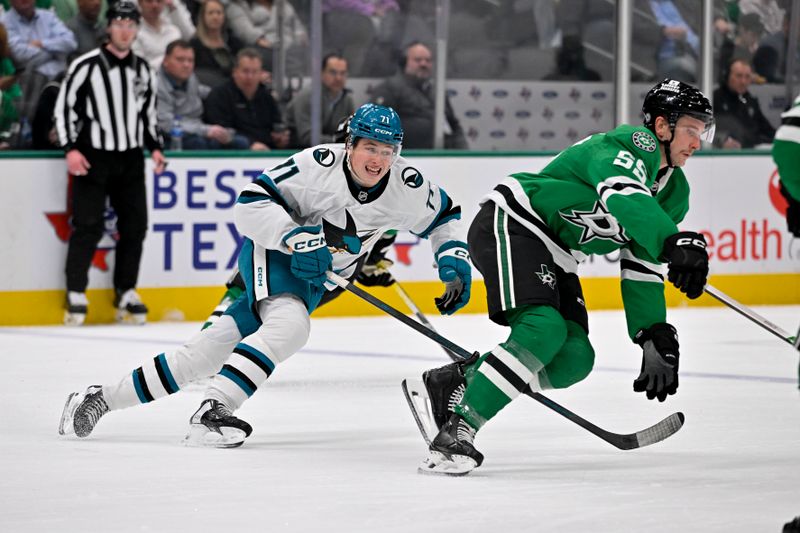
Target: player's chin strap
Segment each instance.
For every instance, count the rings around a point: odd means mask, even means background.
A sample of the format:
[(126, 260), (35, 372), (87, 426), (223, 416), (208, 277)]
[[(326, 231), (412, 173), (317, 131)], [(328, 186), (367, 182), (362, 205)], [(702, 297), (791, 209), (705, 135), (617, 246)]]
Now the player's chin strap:
[[(597, 426), (543, 395), (530, 389), (529, 385), (522, 392), (603, 440), (619, 449), (626, 450), (638, 448), (659, 442), (667, 438), (679, 430), (684, 422), (684, 413), (674, 413), (650, 427), (632, 434), (619, 434), (610, 432)], [(473, 357), (471, 353), (436, 332), (427, 320), (423, 320), (428, 326), (415, 321), (391, 306), (338, 275), (330, 271), (325, 274), (329, 281), (359, 297), (404, 323), (408, 326), (436, 342), (455, 360), (464, 360)], [(411, 309), (419, 316), (424, 316), (412, 302)], [(403, 291), (407, 301), (411, 302), (410, 297)]]
[(668, 168), (674, 168), (671, 157), (671, 142), (674, 137), (674, 128), (675, 126), (671, 124), (670, 129), (671, 136), (669, 140), (661, 141), (664, 147), (667, 164)]

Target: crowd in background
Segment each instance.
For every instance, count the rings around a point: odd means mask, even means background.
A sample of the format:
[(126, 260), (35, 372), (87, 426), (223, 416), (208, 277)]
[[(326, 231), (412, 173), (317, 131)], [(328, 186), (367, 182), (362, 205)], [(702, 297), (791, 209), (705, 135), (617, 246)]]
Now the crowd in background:
[[(133, 51), (159, 72), (158, 111), (160, 128), (170, 149), (274, 149), (306, 147), (310, 142), (310, 68), (321, 68), (323, 105), (322, 140), (332, 140), (336, 125), (362, 102), (354, 102), (346, 84), (348, 76), (377, 79), (369, 98), (396, 108), (407, 130), (406, 147), (433, 148), (435, 2), (419, 0), (323, 0), (323, 65), (310, 65), (308, 32), (311, 0), (138, 0), (141, 19)], [(449, 79), (515, 79), (561, 81), (612, 81), (615, 2), (603, 0), (476, 0), (451, 4), (447, 75)], [(52, 113), (59, 84), (72, 61), (105, 40), (107, 0), (2, 0), (0, 20), (0, 149), (57, 149)], [(713, 97), (722, 135), (717, 137), (718, 148), (747, 148), (770, 142), (775, 131), (749, 90), (752, 83), (784, 83), (790, 13), (788, 0), (714, 1), (714, 56), (717, 87)], [(697, 84), (699, 73), (701, 2), (694, 0), (633, 0), (632, 81), (652, 81), (666, 76)], [(458, 121), (448, 101), (445, 106), (445, 148), (468, 148)], [(301, 80), (281, 87), (272, 86), (273, 68), (281, 68), (282, 78)]]

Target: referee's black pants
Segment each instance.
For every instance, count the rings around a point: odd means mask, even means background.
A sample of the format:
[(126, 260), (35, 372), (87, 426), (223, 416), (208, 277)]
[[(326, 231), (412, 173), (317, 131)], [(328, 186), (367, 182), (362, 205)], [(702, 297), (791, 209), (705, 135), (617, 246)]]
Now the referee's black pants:
[(73, 176), (71, 196), (72, 233), (69, 242), (65, 272), (68, 291), (85, 292), (88, 282), (88, 273), (95, 250), (106, 229), (105, 212), (107, 197), (117, 216), (118, 240), (116, 244), (113, 280), (115, 289), (122, 291), (136, 287), (143, 244), (147, 228), (147, 209), (143, 151), (139, 149), (117, 152), (101, 151), (84, 148), (80, 150), (92, 166), (86, 176)]

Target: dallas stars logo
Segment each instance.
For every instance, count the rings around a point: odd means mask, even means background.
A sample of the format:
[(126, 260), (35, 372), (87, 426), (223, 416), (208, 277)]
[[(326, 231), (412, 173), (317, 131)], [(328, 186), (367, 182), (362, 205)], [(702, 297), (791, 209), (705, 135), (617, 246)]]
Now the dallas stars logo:
[(651, 153), (655, 151), (656, 147), (656, 142), (654, 138), (649, 134), (645, 132), (641, 131), (635, 131), (632, 136), (632, 140), (633, 144), (642, 150)]
[(619, 244), (624, 244), (630, 241), (624, 234), (624, 231), (616, 219), (609, 213), (605, 209), (599, 201), (595, 203), (592, 211), (581, 211), (573, 210), (571, 214), (560, 213), (561, 217), (565, 220), (583, 229), (579, 240), (579, 244), (584, 244), (596, 238), (598, 239), (609, 240)]
[(345, 228), (340, 228), (325, 219), (322, 220), (323, 230), (328, 246), (334, 248), (338, 251), (345, 251), (351, 254), (360, 254), (363, 243), (375, 234), (375, 231), (366, 231), (364, 236), (359, 236), (357, 230), (354, 220), (349, 212), (345, 209), (346, 219)]
[(551, 289), (555, 288), (556, 279), (555, 274), (549, 271), (547, 265), (541, 263), (540, 267), (541, 267), (539, 272), (536, 272), (537, 277), (539, 278), (542, 283), (548, 285)]

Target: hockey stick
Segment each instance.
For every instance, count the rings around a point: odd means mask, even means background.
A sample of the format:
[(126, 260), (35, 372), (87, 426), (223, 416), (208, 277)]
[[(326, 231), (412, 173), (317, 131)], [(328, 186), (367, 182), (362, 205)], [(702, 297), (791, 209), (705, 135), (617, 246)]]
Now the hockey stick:
[[(649, 428), (630, 434), (619, 434), (610, 432), (595, 425), (550, 399), (526, 386), (524, 393), (576, 424), (619, 449), (626, 450), (643, 447), (664, 440), (679, 430), (685, 421), (683, 413), (674, 413)], [(469, 359), (472, 354), (435, 331), (411, 319), (399, 311), (338, 275), (330, 271), (325, 274), (329, 281), (361, 298), (434, 341), (453, 354), (462, 359)]]
[[(796, 348), (799, 348), (796, 336), (792, 336), (782, 328), (756, 313), (751, 309), (730, 297), (725, 294), (708, 283), (704, 289), (706, 293), (751, 321), (755, 323), (784, 341)], [(797, 335), (800, 336), (800, 331)]]

